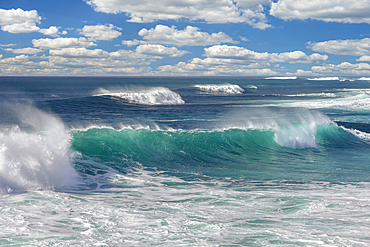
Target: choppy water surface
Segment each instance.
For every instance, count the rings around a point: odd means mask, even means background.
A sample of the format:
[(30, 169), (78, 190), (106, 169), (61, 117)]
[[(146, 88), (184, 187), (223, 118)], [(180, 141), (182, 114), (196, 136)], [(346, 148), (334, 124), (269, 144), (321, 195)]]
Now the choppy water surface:
[(0, 81), (0, 246), (53, 246), (62, 245), (91, 246), (144, 246), (148, 245), (183, 246), (366, 246), (370, 244), (369, 232), (370, 168), (370, 82), (364, 78), (298, 78), (292, 77), (250, 78), (137, 78), (2, 77)]

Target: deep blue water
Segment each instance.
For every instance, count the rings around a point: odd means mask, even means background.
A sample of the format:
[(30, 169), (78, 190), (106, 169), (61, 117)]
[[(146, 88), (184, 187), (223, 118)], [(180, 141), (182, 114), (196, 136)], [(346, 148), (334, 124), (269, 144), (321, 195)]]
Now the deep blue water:
[(0, 243), (7, 245), (42, 245), (53, 246), (58, 244), (88, 246), (95, 244), (113, 246), (122, 245), (133, 246), (144, 245), (187, 246), (222, 245), (245, 246), (366, 246), (370, 243), (367, 220), (370, 214), (368, 207), (370, 191), (370, 81), (357, 78), (334, 78), (330, 80), (245, 78), (217, 77), (120, 78), (114, 77), (0, 77), (0, 189), (2, 193), (0, 200)]

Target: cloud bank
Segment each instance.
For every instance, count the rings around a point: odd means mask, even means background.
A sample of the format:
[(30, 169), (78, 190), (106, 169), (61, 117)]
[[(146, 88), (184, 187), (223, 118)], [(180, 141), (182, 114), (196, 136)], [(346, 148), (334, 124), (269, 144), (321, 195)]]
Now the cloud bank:
[(117, 0), (86, 0), (86, 3), (92, 6), (95, 11), (113, 14), (124, 12), (130, 17), (129, 22), (144, 23), (149, 23), (158, 20), (174, 20), (187, 19), (192, 21), (203, 20), (209, 23), (247, 23), (256, 28), (265, 29), (270, 27), (265, 16), (263, 4), (268, 4), (271, 0), (242, 0), (238, 1), (224, 0), (181, 0), (177, 1), (169, 0), (156, 1), (148, 0), (127, 0), (123, 1)]

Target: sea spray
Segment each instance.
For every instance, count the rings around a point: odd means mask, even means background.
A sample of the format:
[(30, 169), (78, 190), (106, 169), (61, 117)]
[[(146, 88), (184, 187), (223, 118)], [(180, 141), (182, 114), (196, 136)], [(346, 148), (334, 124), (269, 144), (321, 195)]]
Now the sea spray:
[(311, 111), (300, 108), (286, 108), (264, 107), (256, 108), (238, 109), (228, 114), (223, 122), (221, 129), (251, 129), (264, 131), (269, 130), (274, 131), (274, 141), (283, 147), (296, 148), (318, 148), (315, 138), (318, 126), (332, 123), (327, 116), (317, 111)]
[(69, 186), (73, 185), (76, 181), (77, 175), (70, 162), (70, 136), (65, 129), (63, 123), (55, 117), (30, 106), (19, 105), (13, 108), (14, 112), (20, 120), (19, 126), (15, 126), (8, 128), (3, 128), (0, 132), (0, 188), (1, 192), (20, 191), (40, 188), (47, 189), (68, 185)]

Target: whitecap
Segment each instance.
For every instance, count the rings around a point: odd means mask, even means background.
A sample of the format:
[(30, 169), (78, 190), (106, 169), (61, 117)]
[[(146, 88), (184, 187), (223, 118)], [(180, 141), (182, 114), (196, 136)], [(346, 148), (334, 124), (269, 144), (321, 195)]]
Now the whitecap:
[(110, 96), (124, 99), (128, 101), (128, 102), (147, 105), (169, 105), (184, 104), (185, 102), (180, 95), (174, 92), (167, 88), (159, 87), (155, 87), (157, 88), (153, 88), (135, 91), (117, 92), (112, 92), (108, 90), (102, 89), (101, 92), (92, 96)]
[[(245, 91), (240, 86), (231, 84), (222, 84), (218, 85), (214, 84), (207, 84), (203, 85), (197, 85), (193, 86), (203, 91), (218, 93), (237, 94), (241, 94)], [(256, 89), (256, 88), (257, 87), (253, 88)]]
[(307, 80), (320, 81), (336, 80), (340, 80), (340, 78), (338, 77), (321, 77), (317, 78), (307, 78)]

